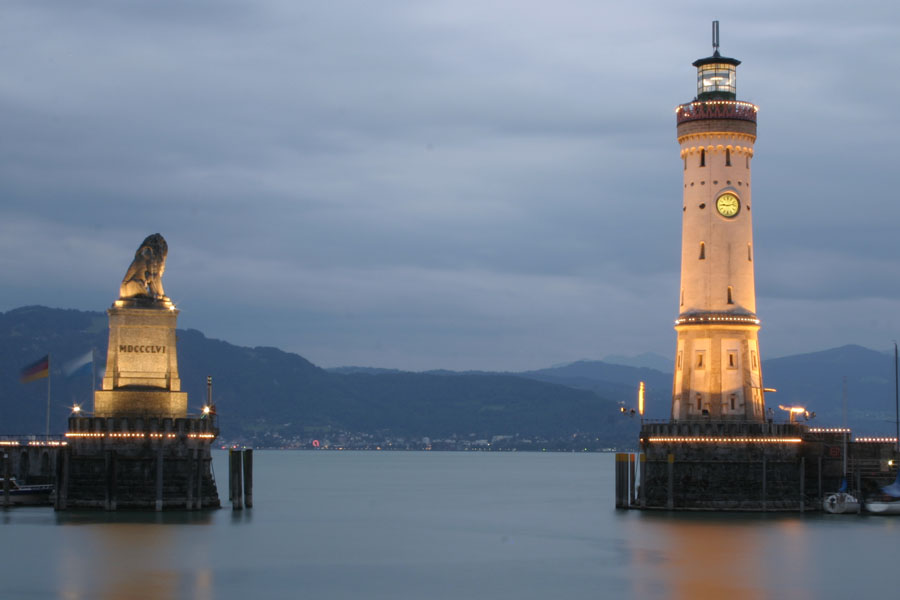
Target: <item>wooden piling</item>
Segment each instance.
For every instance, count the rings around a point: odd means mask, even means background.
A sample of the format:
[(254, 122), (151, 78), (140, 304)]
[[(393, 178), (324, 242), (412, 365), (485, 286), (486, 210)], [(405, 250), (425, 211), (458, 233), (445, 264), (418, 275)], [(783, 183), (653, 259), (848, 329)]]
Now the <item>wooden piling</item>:
[(616, 453), (615, 458), (615, 508), (622, 508), (621, 496), (622, 480), (621, 473), (622, 453)]
[(70, 464), (69, 460), (71, 450), (67, 447), (61, 447), (61, 457), (57, 456), (57, 460), (61, 459), (62, 463), (61, 476), (57, 484), (58, 505), (60, 510), (67, 510), (69, 474)]
[(198, 449), (194, 451), (196, 456), (195, 465), (196, 488), (197, 492), (196, 493), (195, 508), (198, 510), (202, 509), (203, 489), (203, 484), (204, 463), (203, 452)]
[(635, 504), (635, 477), (636, 473), (635, 456), (633, 453), (629, 453), (629, 493), (628, 506), (630, 507)]
[(640, 483), (638, 491), (639, 501), (641, 508), (646, 508), (646, 453), (642, 452), (640, 455)]
[(667, 509), (672, 510), (674, 507), (674, 467), (675, 457), (673, 453), (669, 453), (667, 457), (668, 476), (667, 497)]
[(189, 510), (193, 509), (194, 505), (194, 466), (196, 451), (188, 448), (187, 455), (187, 462), (185, 475), (186, 485), (186, 509)]
[(241, 466), (242, 467), (241, 450), (232, 450), (231, 475), (232, 489), (231, 493), (233, 510), (243, 510)]
[(113, 449), (110, 453), (109, 474), (108, 472), (109, 481), (108, 485), (110, 502), (109, 500), (109, 510), (116, 511), (117, 509), (117, 452)]
[(253, 453), (252, 449), (245, 449), (243, 452), (243, 475), (244, 497), (244, 504), (246, 508), (252, 508), (253, 503), (252, 498), (252, 491)]
[(234, 473), (234, 449), (230, 448), (228, 456), (228, 496), (229, 502), (233, 502), (233, 497), (234, 485), (233, 481)]
[(163, 477), (164, 473), (163, 458), (163, 450), (161, 442), (157, 449), (156, 464), (156, 483), (155, 491), (156, 495), (155, 502), (155, 511), (162, 511), (163, 507)]
[(818, 491), (817, 498), (821, 499), (824, 497), (823, 493), (822, 470), (822, 458), (820, 455), (818, 458)]
[(805, 457), (801, 457), (800, 460), (800, 511), (801, 513), (805, 512)]
[(10, 489), (11, 467), (11, 460), (8, 452), (3, 452), (3, 464), (4, 482), (3, 486), (4, 504), (7, 507), (11, 505)]
[(54, 501), (54, 510), (62, 510), (62, 502), (63, 490), (62, 486), (63, 478), (63, 453), (65, 452), (65, 448), (60, 448), (58, 453), (54, 471), (54, 484), (55, 488)]

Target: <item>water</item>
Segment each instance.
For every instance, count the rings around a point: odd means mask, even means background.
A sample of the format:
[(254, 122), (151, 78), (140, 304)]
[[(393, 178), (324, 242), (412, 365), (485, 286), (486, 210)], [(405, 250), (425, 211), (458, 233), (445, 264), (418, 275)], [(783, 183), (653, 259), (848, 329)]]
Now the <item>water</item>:
[[(383, 452), (256, 452), (255, 457), (254, 509), (241, 512), (225, 509), (200, 513), (56, 513), (50, 508), (23, 508), (0, 511), (0, 599), (266, 599), (270, 598), (397, 599), (718, 598), (845, 598), (862, 595), (894, 596), (897, 552), (900, 545), (900, 517), (673, 514), (613, 510), (613, 454)], [(226, 454), (215, 453), (220, 494), (226, 491)]]

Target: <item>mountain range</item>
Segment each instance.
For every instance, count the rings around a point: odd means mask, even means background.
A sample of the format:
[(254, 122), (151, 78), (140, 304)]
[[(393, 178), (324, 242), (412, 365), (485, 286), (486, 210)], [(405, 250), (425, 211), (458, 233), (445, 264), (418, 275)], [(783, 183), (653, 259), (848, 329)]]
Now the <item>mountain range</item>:
[[(668, 419), (672, 375), (657, 369), (586, 360), (533, 371), (511, 373), (434, 371), (421, 373), (363, 367), (323, 369), (296, 354), (269, 347), (241, 347), (206, 337), (197, 330), (178, 330), (179, 372), (193, 413), (199, 411), (206, 398), (206, 375), (213, 376), (213, 393), (223, 437), (230, 440), (298, 439), (338, 432), (386, 435), (413, 438), (490, 438), (498, 436), (591, 440), (599, 447), (632, 446), (637, 438), (638, 421), (622, 416), (619, 406), (634, 407), (639, 380), (646, 383), (647, 418)], [(46, 380), (24, 384), (18, 382), (19, 369), (49, 352), (52, 358), (51, 399), (51, 431), (61, 433), (73, 402), (90, 406), (92, 379), (87, 371), (66, 378), (60, 365), (94, 347), (103, 358), (108, 340), (107, 317), (104, 313), (28, 306), (0, 314), (0, 413), (0, 434), (43, 433), (47, 397)], [(766, 396), (768, 406), (800, 404), (817, 413), (814, 425), (835, 426), (842, 424), (845, 377), (849, 424), (859, 433), (890, 435), (895, 428), (893, 356), (858, 346), (845, 346), (825, 351), (766, 360), (762, 363), (766, 386), (779, 390)]]

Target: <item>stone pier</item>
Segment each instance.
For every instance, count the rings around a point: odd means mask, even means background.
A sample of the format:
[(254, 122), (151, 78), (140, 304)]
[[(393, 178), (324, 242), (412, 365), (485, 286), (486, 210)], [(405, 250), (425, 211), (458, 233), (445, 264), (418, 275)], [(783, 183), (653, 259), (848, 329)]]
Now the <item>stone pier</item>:
[(61, 456), (57, 463), (57, 492), (55, 505), (58, 510), (78, 508), (166, 510), (171, 509), (195, 510), (220, 507), (210, 453), (210, 445), (218, 433), (214, 418), (127, 418), (73, 417), (69, 419), (68, 445), (60, 450)]

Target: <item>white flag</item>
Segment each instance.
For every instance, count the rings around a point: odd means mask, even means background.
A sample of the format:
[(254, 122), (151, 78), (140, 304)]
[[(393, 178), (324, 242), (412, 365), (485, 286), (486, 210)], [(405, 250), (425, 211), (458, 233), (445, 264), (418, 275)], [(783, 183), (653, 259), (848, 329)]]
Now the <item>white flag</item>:
[(64, 365), (63, 370), (66, 376), (71, 376), (82, 367), (93, 362), (93, 349), (83, 355), (69, 361)]

